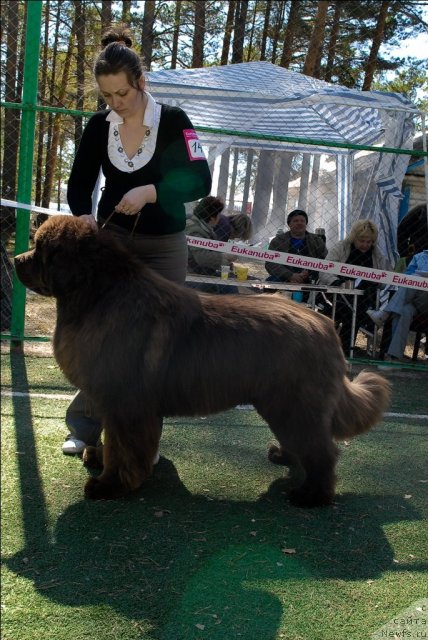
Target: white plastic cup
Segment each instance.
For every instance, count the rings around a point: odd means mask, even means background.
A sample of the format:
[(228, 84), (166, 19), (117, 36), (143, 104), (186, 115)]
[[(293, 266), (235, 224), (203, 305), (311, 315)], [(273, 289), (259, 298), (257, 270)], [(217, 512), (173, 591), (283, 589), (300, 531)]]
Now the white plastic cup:
[(229, 274), (230, 270), (229, 265), (222, 265), (221, 268), (221, 279), (223, 279), (225, 280), (229, 278)]

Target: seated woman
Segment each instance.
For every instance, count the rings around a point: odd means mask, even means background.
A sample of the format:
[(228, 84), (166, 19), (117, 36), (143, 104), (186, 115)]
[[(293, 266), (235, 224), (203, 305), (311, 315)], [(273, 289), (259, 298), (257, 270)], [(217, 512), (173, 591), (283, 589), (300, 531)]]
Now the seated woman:
[[(353, 225), (349, 234), (344, 240), (339, 242), (329, 250), (326, 258), (333, 261), (377, 269), (390, 270), (391, 266), (387, 258), (382, 255), (377, 245), (378, 230), (372, 220), (357, 220)], [(354, 345), (350, 345), (352, 322), (352, 304), (350, 296), (337, 296), (335, 320), (345, 353)], [(376, 307), (376, 297), (378, 284), (363, 280), (358, 285), (358, 289), (362, 289), (364, 294), (358, 297), (355, 331), (355, 337), (358, 329), (366, 320), (366, 310)], [(353, 287), (355, 281), (329, 274), (320, 274), (319, 283), (331, 286)]]
[[(407, 343), (409, 331), (414, 317), (419, 314), (422, 315), (428, 315), (428, 291), (403, 287), (399, 287), (383, 310), (368, 310), (367, 314), (376, 325), (380, 327), (391, 317), (392, 323), (392, 336), (384, 359), (391, 362), (399, 361), (404, 357), (404, 353)], [(428, 277), (428, 249), (424, 249), (423, 251), (414, 255), (406, 270), (406, 274), (410, 275), (415, 273), (424, 277)]]
[[(214, 229), (219, 221), (221, 213), (224, 208), (224, 203), (218, 198), (214, 196), (207, 196), (198, 202), (194, 209), (192, 216), (186, 220), (186, 235), (208, 239), (218, 240)], [(227, 257), (220, 252), (198, 247), (188, 246), (188, 272), (195, 274), (209, 276), (219, 276), (221, 271), (222, 264), (231, 264)], [(208, 293), (238, 293), (237, 287), (207, 283), (195, 283), (189, 282), (186, 286)]]

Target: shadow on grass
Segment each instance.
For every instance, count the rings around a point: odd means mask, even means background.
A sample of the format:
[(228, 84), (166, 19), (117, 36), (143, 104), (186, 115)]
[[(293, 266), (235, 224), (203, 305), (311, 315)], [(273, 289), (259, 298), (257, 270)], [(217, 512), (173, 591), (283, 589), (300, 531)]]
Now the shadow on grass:
[[(277, 584), (286, 594), (288, 585), (299, 583), (303, 595), (307, 580), (372, 580), (385, 571), (408, 569), (405, 564), (394, 565), (393, 552), (382, 529), (387, 523), (419, 519), (418, 513), (400, 496), (342, 494), (333, 508), (306, 510), (293, 508), (286, 502), (287, 478), (276, 479), (257, 501), (219, 500), (191, 493), (182, 482), (173, 463), (163, 457), (154, 473), (141, 490), (123, 501), (94, 503), (83, 500), (70, 506), (58, 517), (53, 536), (48, 532), (47, 509), (37, 462), (30, 404), (21, 400), (16, 411), (16, 434), (18, 451), (25, 450), (26, 455), (18, 456), (26, 547), (4, 562), (9, 569), (30, 581), (43, 596), (60, 605), (74, 607), (108, 605), (131, 621), (149, 623), (153, 629), (151, 637), (160, 640), (194, 640), (203, 629), (211, 640), (231, 638), (274, 640), (283, 615), (283, 601), (271, 586)], [(14, 353), (12, 369), (21, 380), (25, 379), (25, 360)], [(410, 567), (415, 572), (419, 567), (414, 562)]]
[[(21, 397), (12, 396), (12, 401), (16, 418), (17, 416), (15, 434), (17, 452), (25, 451), (26, 455), (18, 455), (18, 468), (21, 485), (21, 492), (23, 503), (23, 527), (28, 546), (39, 539), (43, 540), (48, 524), (48, 520), (40, 473), (37, 462), (35, 436), (32, 428), (33, 420), (30, 395)], [(28, 394), (29, 386), (24, 353), (20, 348), (10, 350), (10, 364), (12, 389), (19, 389)], [(34, 528), (34, 515), (31, 510), (25, 509), (26, 498), (38, 505), (37, 512), (37, 532)]]

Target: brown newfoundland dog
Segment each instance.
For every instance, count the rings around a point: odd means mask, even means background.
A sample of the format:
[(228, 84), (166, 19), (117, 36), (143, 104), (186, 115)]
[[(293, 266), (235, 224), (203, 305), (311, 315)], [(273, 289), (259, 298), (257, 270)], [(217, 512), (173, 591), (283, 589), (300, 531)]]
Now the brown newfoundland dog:
[(35, 236), (35, 249), (16, 257), (16, 269), (21, 282), (35, 292), (57, 298), (57, 323), (54, 338), (55, 357), (66, 377), (92, 400), (101, 419), (104, 432), (103, 471), (99, 476), (90, 478), (86, 485), (86, 495), (92, 498), (115, 498), (139, 487), (152, 471), (153, 461), (159, 442), (163, 417), (204, 415), (224, 411), (244, 402), (252, 404), (274, 433), (279, 445), (271, 447), (269, 457), (273, 462), (304, 468), (304, 482), (290, 493), (292, 503), (299, 506), (317, 506), (331, 503), (334, 496), (337, 450), (334, 440), (348, 439), (373, 427), (381, 418), (389, 400), (389, 383), (376, 373), (362, 372), (351, 382), (346, 376), (346, 364), (340, 343), (331, 320), (279, 295), (207, 295), (169, 282), (152, 271), (114, 239), (110, 233), (92, 229), (85, 221), (70, 216), (52, 216), (40, 227)]

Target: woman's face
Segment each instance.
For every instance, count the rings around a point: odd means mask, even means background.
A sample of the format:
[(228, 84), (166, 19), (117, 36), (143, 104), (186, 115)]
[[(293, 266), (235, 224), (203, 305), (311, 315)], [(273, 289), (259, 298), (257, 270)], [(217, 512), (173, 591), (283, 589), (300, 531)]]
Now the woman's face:
[(366, 252), (370, 250), (373, 246), (373, 240), (370, 236), (364, 235), (365, 236), (360, 236), (356, 238), (355, 237), (354, 243), (353, 243), (356, 249), (362, 252)]
[(103, 75), (96, 77), (100, 92), (107, 104), (119, 115), (123, 118), (129, 117), (138, 111), (141, 107), (143, 100), (144, 78), (140, 78), (138, 89), (130, 85), (127, 76), (125, 72), (121, 72), (117, 74)]

